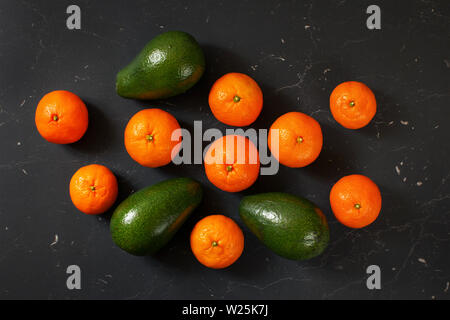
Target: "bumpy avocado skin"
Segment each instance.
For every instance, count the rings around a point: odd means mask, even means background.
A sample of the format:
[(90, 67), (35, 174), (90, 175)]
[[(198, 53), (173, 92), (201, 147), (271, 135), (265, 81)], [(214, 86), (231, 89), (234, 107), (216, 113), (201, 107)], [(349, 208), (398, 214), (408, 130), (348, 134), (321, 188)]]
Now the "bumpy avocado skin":
[(329, 239), (329, 228), (325, 217), (321, 211), (310, 201), (290, 194), (289, 193), (266, 193), (249, 196), (243, 198), (240, 204), (240, 216), (249, 229), (270, 249), (280, 256), (293, 260), (305, 260), (310, 259), (322, 253), (328, 245)]
[(141, 256), (155, 253), (168, 243), (188, 217), (200, 203), (202, 198), (202, 189), (200, 184), (194, 180), (189, 178), (174, 178), (145, 188), (132, 194), (119, 205), (114, 212), (111, 219), (110, 226), (111, 235), (114, 242), (122, 249), (131, 254)]
[(116, 81), (116, 90), (119, 95), (126, 98), (141, 99), (146, 100), (168, 98), (185, 92), (198, 82), (205, 70), (205, 59), (203, 51), (195, 39), (187, 33), (179, 31), (168, 31), (157, 36), (153, 39), (145, 46), (134, 60), (117, 74)]

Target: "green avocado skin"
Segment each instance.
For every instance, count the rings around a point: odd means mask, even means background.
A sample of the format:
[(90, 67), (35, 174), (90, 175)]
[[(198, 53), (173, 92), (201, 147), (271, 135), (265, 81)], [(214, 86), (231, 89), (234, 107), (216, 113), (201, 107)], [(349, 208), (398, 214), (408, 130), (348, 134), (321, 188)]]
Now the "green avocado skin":
[(196, 84), (203, 74), (205, 69), (205, 60), (204, 53), (194, 37), (187, 33), (179, 31), (168, 31), (157, 36), (146, 45), (132, 62), (118, 73), (116, 79), (116, 90), (119, 95), (126, 98), (141, 99), (146, 100), (167, 98), (173, 96), (183, 93)]
[(328, 245), (329, 239), (329, 229), (325, 216), (311, 201), (286, 193), (273, 192), (247, 196), (242, 199), (239, 210), (241, 218), (248, 227), (266, 246), (277, 254), (288, 259), (295, 260), (305, 260), (310, 259), (322, 253)]
[(200, 203), (202, 198), (202, 189), (200, 184), (194, 180), (189, 178), (175, 178), (158, 183), (140, 190), (132, 194), (119, 205), (114, 212), (111, 219), (110, 226), (111, 235), (114, 242), (122, 249), (131, 254), (141, 256), (155, 253), (165, 245), (167, 244), (192, 212)]

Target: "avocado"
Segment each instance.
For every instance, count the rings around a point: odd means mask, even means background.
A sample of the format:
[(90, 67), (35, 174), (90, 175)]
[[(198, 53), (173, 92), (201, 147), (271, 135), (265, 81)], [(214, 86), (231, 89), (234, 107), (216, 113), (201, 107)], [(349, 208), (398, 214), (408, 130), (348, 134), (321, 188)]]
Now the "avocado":
[(275, 192), (253, 195), (244, 197), (241, 201), (239, 210), (241, 218), (248, 227), (266, 246), (277, 254), (283, 257), (294, 260), (304, 260), (312, 258), (322, 253), (326, 247), (329, 241), (329, 231), (326, 219), (322, 212), (311, 201), (286, 193)]
[(143, 99), (157, 99), (166, 98), (183, 93), (196, 84), (203, 74), (205, 69), (205, 58), (202, 49), (194, 38), (187, 33), (179, 31), (168, 31), (157, 36), (148, 43), (131, 63), (124, 68), (117, 74), (116, 81), (116, 90), (119, 95), (126, 98)]
[(167, 180), (140, 190), (132, 194), (119, 205), (115, 210), (112, 216), (110, 224), (110, 229), (113, 241), (122, 249), (131, 254), (136, 255), (143, 255), (152, 254), (156, 252), (166, 244), (174, 235), (192, 212), (199, 204), (202, 198), (202, 189), (200, 184), (194, 180), (189, 178), (177, 178)]

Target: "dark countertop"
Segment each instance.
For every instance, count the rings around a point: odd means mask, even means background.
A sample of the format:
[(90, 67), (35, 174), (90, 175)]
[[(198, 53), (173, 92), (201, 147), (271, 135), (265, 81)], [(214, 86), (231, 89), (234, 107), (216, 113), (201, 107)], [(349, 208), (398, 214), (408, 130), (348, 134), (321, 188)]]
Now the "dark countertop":
[[(444, 122), (449, 121), (450, 7), (448, 1), (376, 1), (381, 8), (382, 29), (373, 31), (366, 28), (368, 1), (239, 1), (234, 6), (225, 1), (97, 1), (8, 1), (1, 2), (0, 15), (0, 298), (89, 299), (95, 298), (180, 299), (310, 299), (319, 298), (403, 299), (448, 299), (450, 275), (450, 214), (449, 126)], [(253, 128), (267, 128), (282, 113), (297, 110), (313, 116), (321, 123), (324, 134), (324, 147), (318, 161), (303, 169), (281, 168), (276, 176), (261, 176), (254, 186), (240, 194), (229, 194), (216, 189), (206, 179), (202, 165), (167, 166), (158, 169), (142, 168), (128, 156), (123, 145), (123, 131), (129, 118), (144, 107), (159, 107), (171, 113), (192, 133), (194, 120), (203, 120), (203, 128), (227, 128), (212, 117), (207, 101), (209, 89), (219, 76), (231, 71), (247, 73), (260, 84), (264, 93), (264, 108)], [(198, 179), (205, 187), (205, 201), (171, 242), (156, 257), (132, 257), (114, 246), (109, 233), (109, 213), (98, 217), (81, 214), (73, 207), (68, 194), (69, 179), (78, 168), (89, 163), (101, 163), (112, 169), (119, 179), (120, 201), (133, 191), (170, 177), (189, 176)], [(280, 258), (264, 247), (238, 218), (238, 203), (242, 195), (266, 191), (284, 191), (307, 197), (322, 208), (330, 223), (331, 241), (324, 255), (306, 262), (294, 262)], [(136, 101), (119, 98), (114, 91), (115, 74), (152, 38), (160, 32), (177, 29), (192, 33), (201, 44), (207, 57), (207, 70), (202, 80), (186, 94), (162, 101)], [(75, 92), (87, 103), (90, 115), (90, 128), (81, 142), (65, 146), (50, 144), (40, 137), (34, 125), (34, 114), (37, 103), (44, 94), (57, 88)], [(246, 238), (244, 254), (236, 264), (225, 270), (210, 270), (199, 264), (191, 253), (188, 238), (193, 226), (200, 218), (213, 213), (231, 216), (243, 227)], [(337, 222), (330, 209), (328, 198), (331, 185), (342, 176), (353, 173), (366, 174), (379, 185), (383, 195), (383, 209), (377, 221), (366, 229), (352, 230)], [(362, 81), (372, 88), (378, 101), (378, 112), (369, 126), (357, 131), (346, 130), (336, 123), (329, 112), (329, 94), (336, 85), (347, 80)], [(66, 27), (66, 7), (74, 2), (82, 9), (82, 29), (70, 31)], [(83, 289), (70, 291), (66, 287), (66, 267), (75, 264), (81, 267)], [(382, 290), (368, 290), (366, 268), (373, 264), (380, 266)]]

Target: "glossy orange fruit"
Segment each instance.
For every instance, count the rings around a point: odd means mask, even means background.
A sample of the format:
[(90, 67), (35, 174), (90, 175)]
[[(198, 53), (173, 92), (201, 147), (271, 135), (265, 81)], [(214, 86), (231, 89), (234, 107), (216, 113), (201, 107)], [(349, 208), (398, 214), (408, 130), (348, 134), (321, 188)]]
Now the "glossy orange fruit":
[[(303, 167), (308, 165), (315, 161), (321, 151), (323, 143), (323, 137), (320, 125), (315, 119), (303, 113), (297, 112), (289, 112), (279, 117), (272, 125), (269, 131), (268, 140), (268, 146), (274, 156), (283, 165), (294, 168)], [(275, 137), (278, 131), (278, 139)], [(278, 156), (276, 148), (278, 145)]]
[(205, 157), (205, 172), (210, 182), (220, 189), (229, 192), (237, 192), (248, 188), (258, 179), (260, 164), (258, 151), (254, 144), (247, 138), (237, 135), (227, 135), (213, 142), (207, 151)]
[(169, 164), (173, 158), (178, 152), (181, 147), (181, 135), (177, 135), (178, 138), (173, 141), (171, 136), (176, 130), (180, 130), (180, 126), (177, 120), (169, 113), (160, 109), (145, 109), (135, 114), (129, 121), (126, 127), (124, 138), (126, 150), (133, 159), (140, 164), (146, 167), (159, 167)]
[(48, 93), (42, 98), (38, 104), (35, 115), (35, 124), (41, 136), (48, 141), (57, 144), (67, 144), (77, 142), (84, 134), (88, 127), (88, 112), (85, 104), (78, 96), (68, 91), (59, 90)]
[(200, 263), (210, 268), (217, 269), (226, 268), (235, 262), (242, 254), (244, 247), (244, 236), (242, 231), (238, 225), (231, 219), (222, 215), (210, 215), (199, 221), (195, 226), (191, 234), (190, 240), (192, 252)]
[(107, 167), (96, 164), (81, 167), (72, 177), (70, 183), (70, 196), (73, 203), (77, 209), (87, 214), (100, 214), (106, 212), (114, 203), (118, 194), (118, 186), (116, 178), (112, 172)]
[(241, 73), (228, 73), (217, 80), (214, 84), (209, 95), (209, 104), (212, 112), (218, 120), (228, 125), (235, 126), (247, 126), (254, 122), (258, 117), (262, 109), (263, 103), (263, 95), (261, 90), (257, 83), (250, 77)]
[(352, 228), (361, 228), (370, 224), (375, 221), (379, 214), (381, 209), (382, 200), (379, 188), (377, 186), (372, 180), (365, 176), (361, 175), (350, 175), (342, 178), (332, 187), (330, 194), (330, 202), (332, 210), (337, 219), (343, 224)]
[(372, 91), (364, 84), (360, 82), (350, 81), (339, 84), (332, 92), (330, 98), (330, 108), (333, 116), (337, 122), (346, 128), (351, 129), (358, 129), (367, 125), (373, 118), (376, 112), (377, 106), (375, 97)]

